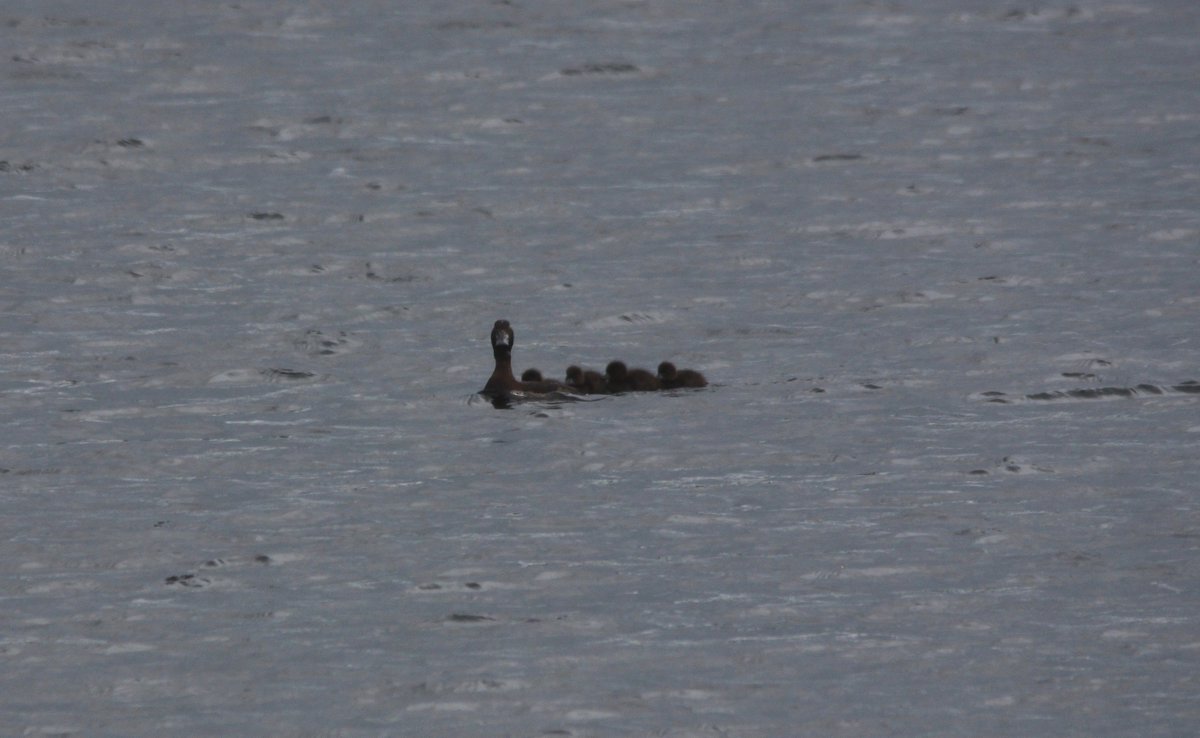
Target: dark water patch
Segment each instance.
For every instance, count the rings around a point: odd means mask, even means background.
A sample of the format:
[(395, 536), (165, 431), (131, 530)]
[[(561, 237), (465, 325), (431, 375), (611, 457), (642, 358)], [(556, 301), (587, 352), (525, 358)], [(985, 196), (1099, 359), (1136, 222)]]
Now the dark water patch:
[(261, 369), (259, 373), (270, 381), (292, 381), (312, 379), (316, 374), (308, 371), (276, 368)]
[(1115, 396), (1116, 397), (1131, 397), (1136, 394), (1135, 388), (1119, 387), (1104, 387), (1100, 388), (1075, 389), (1067, 391), (1068, 396), (1077, 398), (1090, 399)]
[(639, 73), (640, 69), (636, 65), (628, 63), (591, 63), (576, 67), (564, 68), (559, 72), (565, 76), (596, 75), (623, 75)]
[[(1037, 401), (1077, 400), (1093, 400), (1115, 398), (1129, 398), (1141, 396), (1162, 396), (1174, 393), (1193, 394), (1200, 394), (1200, 383), (1195, 380), (1189, 380), (1165, 387), (1149, 383), (1142, 383), (1132, 386), (1114, 386), (1070, 389), (1038, 392), (1024, 395), (1021, 399)], [(1005, 404), (1011, 402), (1006, 393), (998, 391), (984, 391), (971, 396), (986, 402)], [(1096, 375), (1089, 372), (1062, 372), (1061, 376), (1074, 379), (1095, 379)], [(1091, 363), (1110, 364), (1103, 360), (1091, 360)], [(862, 387), (873, 388), (864, 383)]]
[(1011, 456), (1005, 456), (999, 462), (998, 467), (1009, 473), (1024, 474), (1035, 473), (1055, 473), (1054, 469), (1049, 467), (1032, 463), (1024, 460), (1023, 458)]
[(493, 621), (496, 619), (483, 615), (463, 613), (453, 613), (447, 617), (447, 621), (461, 623), (475, 623)]
[(146, 141), (141, 138), (130, 136), (114, 139), (95, 139), (92, 143), (93, 147), (101, 148), (105, 150), (122, 149), (137, 149), (147, 147)]
[(26, 162), (18, 164), (7, 160), (0, 160), (0, 173), (8, 173), (12, 172), (19, 173), (28, 173), (38, 168), (38, 165), (31, 162)]
[(435, 29), (442, 31), (462, 31), (481, 30), (504, 29), (516, 27), (513, 22), (500, 20), (494, 21), (460, 20), (450, 20), (436, 24)]
[(50, 474), (57, 474), (62, 472), (57, 468), (30, 468), (22, 469), (0, 468), (0, 474), (12, 474), (18, 476), (24, 476)]
[(1116, 397), (1133, 397), (1140, 394), (1160, 395), (1165, 394), (1161, 388), (1150, 384), (1140, 384), (1135, 387), (1116, 387), (1082, 388), (1060, 391), (1043, 392), (1026, 395), (1029, 400), (1047, 401), (1063, 399), (1100, 399)]
[(1040, 464), (1034, 463), (1022, 457), (1009, 455), (1002, 458), (986, 466), (961, 470), (963, 474), (976, 477), (989, 476), (995, 473), (1026, 474), (1048, 474), (1055, 473), (1056, 469)]
[(169, 576), (165, 580), (165, 584), (170, 585), (176, 585), (191, 588), (201, 588), (211, 583), (211, 580), (205, 577), (201, 577), (193, 573)]
[[(27, 23), (35, 25), (41, 25), (48, 28), (61, 27), (69, 27), (74, 28), (103, 25), (103, 21), (97, 21), (84, 17), (62, 17), (54, 15), (48, 15), (31, 21), (26, 21)], [(17, 25), (21, 21), (17, 19)]]
[(385, 276), (379, 273), (371, 263), (367, 262), (365, 266), (365, 277), (369, 280), (375, 280), (390, 283), (406, 283), (416, 281), (416, 276), (412, 274), (406, 274), (398, 276)]
[(852, 153), (835, 153), (829, 154), (818, 155), (812, 158), (813, 163), (835, 162), (842, 161), (857, 161), (865, 158), (862, 154)]
[(1072, 566), (1079, 566), (1098, 560), (1095, 555), (1080, 551), (1058, 551), (1053, 556), (1056, 560), (1064, 562)]
[(1117, 386), (1101, 386), (1103, 388), (1075, 390), (1057, 390), (1050, 392), (1035, 392), (1031, 395), (1025, 395), (1032, 400), (1062, 400), (1069, 397), (1075, 397), (1081, 400), (1095, 400), (1099, 397), (1112, 397), (1116, 396), (1127, 397), (1133, 397), (1133, 390), (1128, 388), (1117, 388)]
[(1005, 22), (1020, 22), (1032, 19), (1042, 19), (1046, 18), (1057, 19), (1072, 19), (1080, 15), (1082, 11), (1077, 7), (1071, 5), (1062, 10), (1044, 11), (1038, 8), (1013, 8), (1003, 13), (998, 19)]
[(1001, 529), (995, 528), (968, 527), (952, 532), (955, 536), (979, 538), (989, 535), (999, 533)]
[(661, 322), (661, 318), (657, 315), (641, 313), (629, 313), (618, 316), (621, 321), (636, 324)]
[(293, 340), (293, 346), (308, 355), (313, 356), (329, 356), (345, 353), (358, 347), (361, 342), (356, 340), (348, 333), (344, 331), (339, 331), (335, 334), (327, 334), (316, 328), (310, 328), (300, 337)]

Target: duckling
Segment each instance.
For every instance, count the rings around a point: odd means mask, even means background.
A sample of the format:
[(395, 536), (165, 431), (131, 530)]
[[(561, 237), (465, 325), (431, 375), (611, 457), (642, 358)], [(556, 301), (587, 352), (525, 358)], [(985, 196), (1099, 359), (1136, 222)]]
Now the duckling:
[(568, 385), (586, 394), (608, 394), (609, 390), (605, 377), (598, 372), (583, 369), (577, 365), (570, 365), (566, 371), (566, 381)]
[(663, 389), (670, 389), (686, 387), (704, 387), (708, 384), (706, 379), (700, 372), (689, 369), (677, 370), (674, 364), (668, 361), (664, 361), (658, 365), (658, 378)]
[(660, 388), (660, 384), (657, 378), (648, 371), (640, 368), (628, 369), (624, 363), (618, 360), (610, 362), (606, 368), (606, 378), (609, 389), (613, 392), (640, 391), (652, 391)]

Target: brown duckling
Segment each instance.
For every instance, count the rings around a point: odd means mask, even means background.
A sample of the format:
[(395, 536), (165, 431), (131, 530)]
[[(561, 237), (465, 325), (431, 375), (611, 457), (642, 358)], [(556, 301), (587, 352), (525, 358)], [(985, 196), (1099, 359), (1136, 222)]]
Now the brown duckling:
[(689, 369), (677, 370), (674, 364), (668, 361), (664, 361), (658, 365), (658, 379), (663, 389), (670, 389), (687, 387), (692, 388), (704, 387), (708, 384), (706, 379), (700, 372)]
[(610, 392), (605, 376), (595, 371), (583, 369), (576, 365), (570, 365), (566, 371), (566, 381), (568, 385), (585, 394), (606, 394)]
[(628, 369), (623, 361), (611, 361), (606, 368), (606, 379), (610, 392), (645, 391), (651, 391), (661, 389), (658, 379), (647, 370), (638, 368)]

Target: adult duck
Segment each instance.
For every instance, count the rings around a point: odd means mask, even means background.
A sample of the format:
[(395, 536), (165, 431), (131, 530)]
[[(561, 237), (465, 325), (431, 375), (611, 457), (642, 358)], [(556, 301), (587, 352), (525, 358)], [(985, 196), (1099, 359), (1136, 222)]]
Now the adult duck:
[(491, 332), (490, 340), (495, 361), (494, 369), (481, 393), (496, 402), (506, 402), (514, 397), (547, 396), (569, 392), (571, 388), (564, 384), (553, 380), (527, 381), (518, 380), (512, 373), (512, 352), (515, 341), (515, 335), (509, 321), (501, 319), (496, 321)]

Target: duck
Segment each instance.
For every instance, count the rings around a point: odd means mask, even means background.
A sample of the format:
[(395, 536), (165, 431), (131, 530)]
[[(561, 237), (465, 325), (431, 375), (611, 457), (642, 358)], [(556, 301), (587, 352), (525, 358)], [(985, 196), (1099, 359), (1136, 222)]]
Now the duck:
[(643, 391), (651, 391), (660, 389), (660, 384), (657, 378), (647, 370), (638, 368), (628, 369), (624, 362), (615, 359), (607, 365), (605, 374), (608, 388), (612, 392)]
[(522, 374), (520, 378), (522, 382), (540, 382), (544, 380), (542, 373), (537, 368), (527, 368)]
[(688, 388), (696, 388), (708, 386), (707, 380), (700, 372), (689, 369), (677, 370), (674, 364), (668, 361), (664, 361), (657, 367), (658, 379), (663, 389)]
[(518, 380), (512, 373), (512, 352), (515, 340), (515, 334), (509, 321), (501, 319), (495, 322), (491, 332), (490, 339), (496, 366), (480, 393), (493, 399), (494, 403), (506, 401), (514, 392), (537, 395), (546, 395), (569, 392), (571, 388), (564, 384), (553, 380), (540, 379), (527, 381)]
[(570, 365), (566, 371), (566, 384), (585, 394), (609, 394), (609, 389), (604, 375), (598, 372), (584, 369), (577, 365)]

